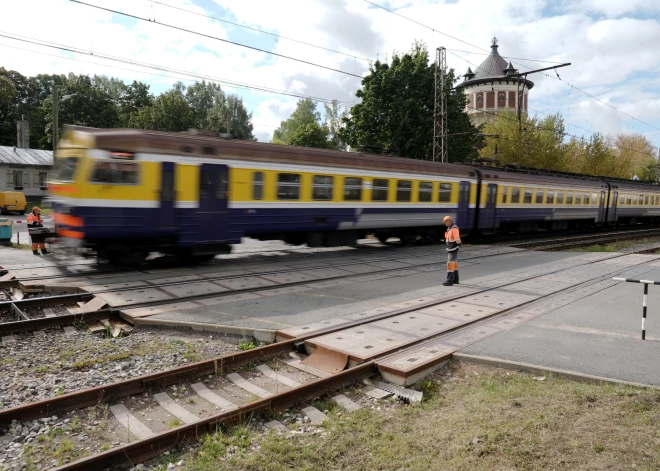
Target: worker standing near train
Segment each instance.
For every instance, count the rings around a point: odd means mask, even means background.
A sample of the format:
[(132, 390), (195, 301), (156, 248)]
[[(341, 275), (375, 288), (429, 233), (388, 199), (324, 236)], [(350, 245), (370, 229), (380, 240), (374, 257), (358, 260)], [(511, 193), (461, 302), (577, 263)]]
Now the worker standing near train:
[[(43, 227), (43, 221), (40, 215), (40, 207), (34, 206), (30, 214), (27, 219), (27, 223), (30, 229), (31, 228)], [(32, 240), (32, 250), (34, 255), (40, 255), (37, 249), (41, 249), (41, 253), (45, 255), (50, 253), (45, 247), (45, 243), (42, 241), (35, 241), (35, 237), (31, 236)], [(43, 240), (40, 237), (39, 240)]]
[(459, 284), (458, 263), (458, 253), (461, 243), (459, 229), (450, 216), (445, 216), (443, 222), (447, 229), (445, 233), (446, 249), (448, 254), (447, 269), (447, 280), (442, 284), (445, 286), (451, 286), (454, 284)]

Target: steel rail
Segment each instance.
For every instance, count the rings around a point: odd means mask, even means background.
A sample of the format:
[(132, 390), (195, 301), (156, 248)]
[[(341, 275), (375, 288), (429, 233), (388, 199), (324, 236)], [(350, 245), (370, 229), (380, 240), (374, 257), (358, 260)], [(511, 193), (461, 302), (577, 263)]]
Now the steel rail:
[[(420, 346), (469, 327), (486, 323), (496, 317), (564, 291), (546, 294), (538, 298), (447, 330), (443, 332), (412, 341), (405, 345), (383, 352), (360, 364), (336, 374), (238, 408), (171, 431), (163, 432), (151, 438), (132, 443), (55, 468), (56, 471), (94, 470), (110, 466), (124, 466), (145, 461), (161, 454), (163, 450), (170, 448), (178, 444), (198, 441), (200, 435), (214, 432), (218, 426), (236, 425), (244, 422), (255, 415), (268, 412), (272, 413), (285, 410), (303, 400), (312, 399), (330, 391), (346, 386), (354, 382), (377, 374), (380, 362), (390, 357)], [(283, 346), (289, 347), (307, 338), (324, 334), (315, 332), (303, 337), (282, 342)], [(594, 280), (587, 280), (566, 289), (574, 289)], [(610, 275), (602, 275), (594, 279), (607, 279)], [(440, 361), (451, 358), (451, 353), (444, 356)], [(416, 308), (407, 308), (407, 311), (419, 310)], [(429, 366), (422, 364), (420, 368)]]
[(99, 470), (112, 466), (125, 466), (144, 461), (161, 455), (164, 450), (185, 442), (197, 442), (202, 435), (213, 433), (220, 426), (237, 425), (256, 415), (268, 412), (278, 412), (289, 408), (304, 400), (313, 399), (330, 391), (347, 386), (361, 379), (365, 379), (376, 374), (375, 362), (371, 361), (328, 377), (319, 379), (315, 381), (235, 409), (206, 418), (192, 424), (161, 433), (147, 439), (120, 446), (99, 454), (90, 456), (53, 469), (59, 471)]
[[(351, 273), (314, 280), (305, 280), (275, 285), (260, 286), (226, 291), (203, 293), (173, 298), (136, 303), (93, 311), (96, 316), (91, 318), (89, 313), (69, 314), (46, 318), (42, 318), (4, 323), (0, 323), (0, 335), (4, 335), (27, 331), (73, 324), (77, 322), (84, 322), (88, 320), (98, 320), (110, 317), (113, 311), (150, 307), (209, 298), (210, 297), (221, 297), (269, 290), (346, 278), (365, 276), (365, 273)], [(0, 309), (9, 308), (13, 305), (20, 309), (61, 304), (65, 302), (74, 302), (91, 299), (96, 294), (172, 286), (178, 286), (193, 282), (212, 281), (211, 277), (207, 279), (200, 278), (195, 280), (150, 285), (112, 290), (90, 292), (77, 294), (25, 299), (18, 301), (0, 301)], [(466, 258), (462, 260), (507, 255), (515, 252), (500, 253), (481, 255)], [(371, 271), (369, 274), (373, 274), (404, 269), (407, 267), (397, 267)], [(424, 266), (437, 265), (436, 261), (416, 266)], [(264, 273), (246, 276), (258, 276), (270, 273)], [(315, 268), (305, 268), (310, 270)]]
[[(0, 411), (0, 426), (12, 420), (31, 420), (51, 413), (68, 411), (95, 404), (101, 399), (119, 398), (144, 392), (144, 386), (166, 386), (195, 375), (201, 376), (217, 372), (218, 364), (222, 368), (228, 365), (232, 368), (258, 359), (266, 359), (291, 348), (296, 344), (312, 338), (408, 313), (424, 309), (470, 296), (502, 288), (517, 283), (533, 279), (557, 272), (550, 272), (529, 277), (470, 293), (433, 301), (371, 317), (367, 320), (363, 319), (311, 332), (305, 335), (243, 352), (236, 353), (175, 368), (167, 371), (144, 376), (58, 396)], [(583, 263), (588, 265), (602, 261), (602, 259)], [(614, 259), (628, 254), (623, 254), (610, 257)]]

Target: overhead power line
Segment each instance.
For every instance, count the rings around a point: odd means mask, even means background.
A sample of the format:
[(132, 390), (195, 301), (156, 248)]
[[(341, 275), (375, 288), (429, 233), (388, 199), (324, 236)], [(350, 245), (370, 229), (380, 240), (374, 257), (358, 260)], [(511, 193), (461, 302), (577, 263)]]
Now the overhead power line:
[[(386, 11), (425, 28), (475, 48), (487, 52), (489, 52), (485, 49), (443, 32), (405, 16), (387, 8), (377, 4), (369, 0), (362, 0), (371, 5)], [(657, 130), (660, 130), (660, 128), (626, 113), (614, 106), (606, 102), (583, 90), (578, 87), (567, 82), (558, 77), (543, 73), (547, 77), (562, 81), (584, 94), (636, 121)], [(510, 57), (513, 63), (529, 69), (531, 68), (527, 65), (516, 62)], [(520, 60), (527, 60), (525, 59), (517, 59)]]
[(199, 32), (169, 24), (160, 22), (146, 18), (99, 6), (86, 3), (79, 0), (70, 0), (71, 2), (101, 10), (142, 21), (166, 27), (211, 39), (260, 52), (313, 66), (354, 77), (361, 78), (361, 76), (348, 72), (308, 61), (258, 48)]
[(368, 61), (371, 59), (359, 57), (340, 51), (328, 48), (300, 40), (252, 27), (202, 13), (192, 11), (187, 9), (166, 4), (157, 0), (148, 0), (149, 2), (173, 9), (185, 12), (194, 15), (214, 20), (267, 35), (301, 44), (330, 52), (343, 55), (350, 58), (364, 61)]
[[(336, 101), (342, 107), (350, 106), (351, 103), (347, 102), (297, 93), (274, 89), (230, 80), (171, 68), (153, 64), (81, 50), (77, 48), (18, 35), (13, 36), (0, 31), (0, 37), (8, 38), (13, 40), (73, 53), (86, 55), (112, 61), (145, 68), (186, 76), (195, 79), (200, 79), (223, 84), (228, 86), (299, 98), (308, 98), (318, 102), (329, 103)], [(156, 74), (118, 66), (60, 56), (7, 45), (2, 46), (13, 48), (44, 55), (70, 60), (98, 65), (102, 65), (123, 70), (127, 70), (165, 77), (169, 75), (163, 74)], [(181, 77), (172, 77), (179, 79)]]

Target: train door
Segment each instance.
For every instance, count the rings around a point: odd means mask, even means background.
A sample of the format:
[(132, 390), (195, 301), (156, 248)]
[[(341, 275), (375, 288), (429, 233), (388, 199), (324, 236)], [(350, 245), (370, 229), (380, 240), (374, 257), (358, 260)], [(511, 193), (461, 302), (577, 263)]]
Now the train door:
[(487, 187), (486, 199), (486, 203), (481, 222), (480, 227), (487, 229), (491, 229), (495, 226), (495, 222), (496, 202), (498, 185), (493, 183), (489, 183)]
[(175, 165), (173, 162), (162, 162), (161, 167), (161, 182), (160, 201), (159, 222), (161, 227), (175, 227), (175, 210), (174, 206), (175, 194), (175, 179), (174, 175)]
[(199, 237), (199, 242), (208, 242), (225, 241), (228, 237), (228, 232), (227, 221), (228, 217), (229, 170), (226, 165), (208, 164), (201, 164), (200, 170), (199, 205), (198, 217)]
[(457, 209), (457, 218), (456, 222), (459, 227), (463, 227), (467, 228), (470, 227), (468, 219), (469, 219), (469, 211), (470, 195), (471, 183), (468, 181), (461, 181), (459, 184), (459, 199)]
[(616, 216), (618, 200), (618, 191), (614, 190), (611, 193), (612, 197), (612, 201), (610, 205), (610, 207), (607, 214), (607, 219), (609, 223), (615, 223), (616, 221)]
[(606, 194), (605, 190), (600, 192), (599, 206), (598, 219), (597, 223), (603, 223), (605, 222), (606, 212), (605, 199), (606, 201)]

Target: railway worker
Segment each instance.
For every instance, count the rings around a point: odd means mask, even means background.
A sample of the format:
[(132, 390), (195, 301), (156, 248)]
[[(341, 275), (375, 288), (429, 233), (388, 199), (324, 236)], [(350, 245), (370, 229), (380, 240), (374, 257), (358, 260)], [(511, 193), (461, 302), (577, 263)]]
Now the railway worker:
[[(40, 207), (35, 206), (30, 214), (27, 219), (27, 225), (31, 228), (43, 227), (43, 221), (40, 215)], [(51, 253), (46, 250), (44, 241), (39, 242), (35, 242), (35, 238), (31, 236), (33, 240), (32, 246), (32, 250), (34, 255), (40, 255), (37, 249), (41, 249), (41, 253), (45, 255)], [(40, 237), (39, 240), (43, 240)]]
[(458, 253), (461, 243), (459, 229), (450, 216), (445, 216), (443, 222), (447, 229), (445, 233), (446, 249), (448, 254), (447, 269), (447, 278), (443, 285), (446, 286), (451, 286), (454, 284), (459, 284), (458, 261)]

